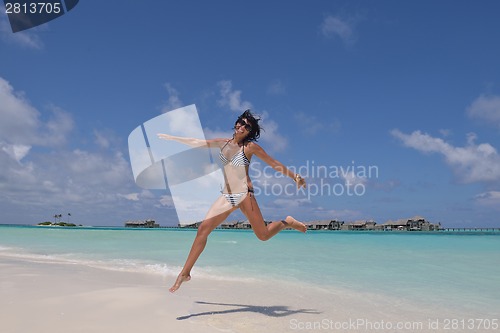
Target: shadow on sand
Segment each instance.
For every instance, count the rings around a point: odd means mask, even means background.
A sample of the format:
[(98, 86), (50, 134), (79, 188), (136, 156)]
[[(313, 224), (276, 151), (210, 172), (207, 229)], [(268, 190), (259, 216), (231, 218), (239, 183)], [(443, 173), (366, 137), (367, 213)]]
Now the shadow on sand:
[(248, 312), (259, 313), (271, 317), (282, 317), (287, 316), (298, 313), (318, 314), (322, 313), (316, 310), (310, 309), (299, 309), (295, 310), (291, 309), (287, 306), (262, 306), (239, 304), (217, 303), (207, 302), (201, 301), (197, 301), (196, 304), (214, 305), (231, 307), (235, 307), (233, 309), (229, 309), (216, 311), (209, 311), (191, 314), (189, 315), (177, 317), (177, 320), (185, 320), (194, 317), (210, 315), (220, 315), (234, 313), (244, 312)]

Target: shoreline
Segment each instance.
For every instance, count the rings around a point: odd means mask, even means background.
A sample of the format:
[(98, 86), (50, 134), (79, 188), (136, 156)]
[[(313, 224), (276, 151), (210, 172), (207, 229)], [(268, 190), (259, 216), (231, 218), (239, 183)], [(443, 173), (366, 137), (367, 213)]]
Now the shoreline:
[[(0, 310), (3, 314), (2, 331), (7, 333), (36, 332), (40, 333), (59, 332), (102, 332), (117, 331), (124, 333), (141, 331), (212, 332), (256, 332), (331, 331), (370, 332), (366, 325), (386, 325), (421, 323), (423, 331), (436, 332), (450, 331), (443, 326), (445, 318), (457, 318), (458, 314), (449, 309), (440, 309), (437, 305), (424, 308), (397, 298), (385, 297), (375, 294), (326, 289), (319, 285), (306, 286), (287, 282), (271, 281), (226, 281), (194, 277), (173, 294), (167, 291), (173, 280), (172, 276), (153, 274), (115, 271), (91, 267), (80, 264), (38, 261), (0, 255), (0, 267), (3, 273), (0, 277)], [(427, 326), (440, 320), (440, 326), (435, 329)], [(382, 326), (381, 332), (399, 331)]]
[[(398, 234), (432, 234), (436, 235), (443, 234), (476, 234), (495, 235), (500, 234), (500, 227), (443, 227), (437, 230), (399, 230), (395, 229), (391, 230), (365, 229), (352, 229), (348, 230), (340, 229), (308, 229), (307, 232), (316, 233), (326, 232), (331, 233), (350, 233), (354, 234), (371, 233), (384, 233), (389, 234), (393, 233)], [(42, 227), (58, 229), (99, 229), (103, 230), (107, 229), (114, 230), (160, 230), (195, 231), (198, 229), (194, 227), (181, 226), (139, 227), (111, 226), (97, 226), (87, 225), (63, 226), (55, 224), (51, 225), (29, 224), (18, 224), (0, 223), (0, 227), (30, 227), (35, 228)], [(252, 228), (243, 228), (223, 227), (219, 226), (213, 230), (216, 231), (225, 231), (248, 232), (252, 232)]]

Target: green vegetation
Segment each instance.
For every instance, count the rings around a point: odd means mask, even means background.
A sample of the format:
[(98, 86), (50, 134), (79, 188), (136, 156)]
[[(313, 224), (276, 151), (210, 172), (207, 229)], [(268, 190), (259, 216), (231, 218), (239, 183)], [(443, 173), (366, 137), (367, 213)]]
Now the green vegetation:
[(45, 226), (52, 225), (52, 222), (48, 221), (46, 222), (42, 222), (37, 225)]

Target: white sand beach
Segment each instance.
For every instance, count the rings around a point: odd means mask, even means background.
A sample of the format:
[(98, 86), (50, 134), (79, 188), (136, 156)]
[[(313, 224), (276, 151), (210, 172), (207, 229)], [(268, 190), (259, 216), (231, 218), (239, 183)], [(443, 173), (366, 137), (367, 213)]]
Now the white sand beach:
[[(438, 317), (442, 319), (452, 314), (441, 309), (426, 308), (404, 303), (400, 300), (369, 294), (338, 292), (316, 286), (298, 288), (296, 285), (265, 282), (244, 282), (212, 280), (193, 277), (192, 281), (186, 283), (174, 294), (167, 292), (174, 277), (154, 274), (122, 272), (93, 268), (78, 264), (68, 264), (46, 261), (36, 261), (0, 255), (0, 308), (2, 333), (105, 332), (135, 333), (140, 332), (307, 332), (315, 331), (346, 332), (400, 332), (405, 331), (444, 332), (443, 322), (439, 323), (440, 327), (429, 327), (430, 323)], [(416, 325), (414, 330), (408, 328), (411, 323)], [(402, 329), (395, 325), (407, 325)]]

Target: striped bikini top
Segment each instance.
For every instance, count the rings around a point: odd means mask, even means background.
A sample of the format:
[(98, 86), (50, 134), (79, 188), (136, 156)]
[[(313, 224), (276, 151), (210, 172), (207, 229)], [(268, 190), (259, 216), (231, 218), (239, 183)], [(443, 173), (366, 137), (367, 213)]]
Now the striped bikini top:
[(244, 145), (243, 145), (241, 150), (240, 150), (229, 159), (222, 153), (222, 151), (227, 144), (228, 144), (230, 140), (228, 140), (224, 146), (221, 149), (219, 156), (220, 159), (224, 165), (231, 163), (231, 165), (236, 167), (245, 166), (249, 166), (250, 162), (250, 161), (246, 156), (244, 152)]

